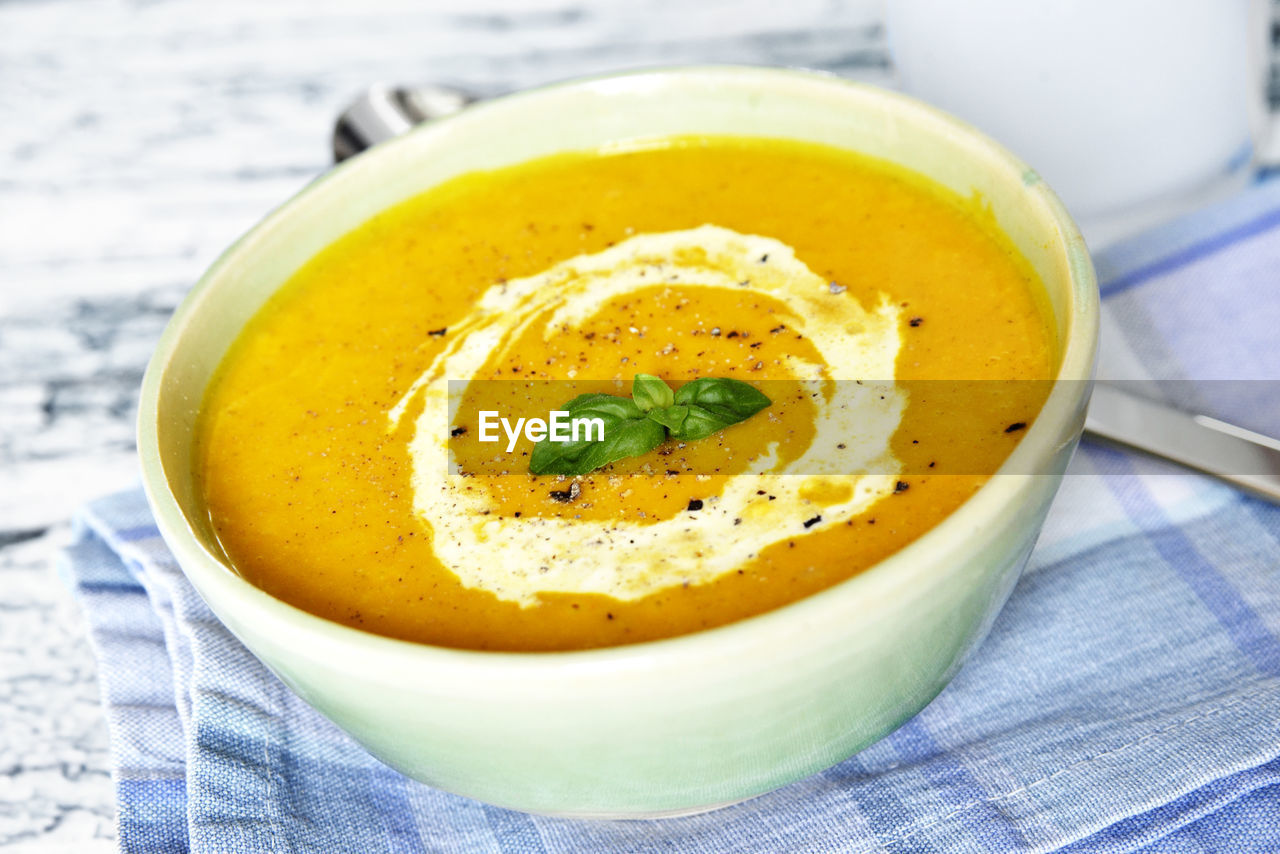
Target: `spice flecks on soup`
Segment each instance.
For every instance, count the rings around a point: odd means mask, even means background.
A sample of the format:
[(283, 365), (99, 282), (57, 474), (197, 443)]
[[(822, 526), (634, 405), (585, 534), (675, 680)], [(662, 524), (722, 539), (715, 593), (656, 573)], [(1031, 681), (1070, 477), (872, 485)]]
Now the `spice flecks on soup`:
[[(211, 524), (235, 570), (270, 594), (325, 618), (398, 638), (461, 648), (515, 650), (585, 649), (676, 636), (760, 614), (846, 580), (916, 539), (972, 496), (1026, 433), (1005, 428), (1033, 422), (1048, 389), (1045, 383), (987, 383), (979, 403), (966, 388), (917, 384), (934, 380), (1044, 380), (1055, 375), (1056, 345), (1035, 274), (981, 208), (895, 166), (829, 147), (764, 139), (682, 138), (638, 150), (572, 153), (457, 178), (378, 215), (319, 253), (254, 317), (224, 359), (200, 409), (196, 465)], [(770, 406), (699, 441), (671, 441), (577, 477), (529, 474), (530, 441), (481, 443), (479, 410), (543, 417), (581, 392), (628, 396), (635, 375), (658, 376), (676, 391), (697, 378), (739, 379), (766, 392)], [(900, 382), (907, 391), (842, 400), (861, 380)], [(865, 477), (849, 477), (855, 467), (843, 453), (868, 458)], [(813, 467), (823, 459), (841, 461), (835, 472)]]
[[(522, 467), (528, 444), (486, 449), (508, 473), (479, 477), (450, 459), (455, 430), (475, 422), (486, 403), (472, 403), (460, 378), (496, 378), (508, 366), (529, 366), (527, 376), (585, 372), (597, 376), (610, 367), (558, 362), (554, 355), (588, 323), (620, 331), (628, 321), (617, 302), (657, 288), (671, 301), (696, 295), (715, 302), (749, 293), (761, 297), (754, 329), (788, 328), (787, 342), (808, 342), (803, 348), (776, 346), (767, 366), (760, 357), (751, 366), (759, 379), (830, 380), (893, 380), (902, 309), (881, 293), (870, 309), (805, 266), (787, 244), (706, 224), (694, 229), (633, 236), (604, 251), (567, 259), (536, 275), (492, 285), (464, 318), (450, 327), (444, 348), (387, 416), (393, 430), (416, 397), (423, 398), (410, 450), (414, 507), (430, 532), (436, 557), (467, 586), (529, 607), (545, 593), (598, 594), (624, 600), (640, 599), (672, 586), (703, 584), (738, 568), (780, 539), (816, 535), (819, 525), (841, 524), (893, 493), (901, 471), (890, 444), (906, 404), (906, 392), (892, 387), (888, 394), (849, 382), (825, 382), (818, 397), (802, 396), (805, 447), (780, 455), (778, 440), (737, 452), (738, 473), (705, 479), (707, 491), (695, 510), (650, 519), (634, 483), (651, 479), (654, 473), (631, 472), (612, 488), (593, 488), (588, 499), (610, 511), (592, 519), (528, 513), (517, 522), (501, 510), (501, 478)], [(647, 345), (666, 352), (667, 375), (689, 376), (711, 368), (692, 352), (680, 358), (671, 336), (656, 335)], [(774, 419), (784, 419), (795, 404), (788, 396), (778, 401)], [(616, 340), (613, 346), (597, 345), (608, 359), (627, 346)], [(629, 325), (627, 337), (639, 343), (648, 332)], [(847, 476), (851, 467), (876, 473)]]

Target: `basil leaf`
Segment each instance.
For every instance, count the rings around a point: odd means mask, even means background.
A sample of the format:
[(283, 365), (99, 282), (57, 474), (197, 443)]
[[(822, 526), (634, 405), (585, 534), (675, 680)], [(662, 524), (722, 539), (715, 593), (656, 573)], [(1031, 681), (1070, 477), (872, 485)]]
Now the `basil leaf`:
[(642, 412), (649, 412), (655, 409), (664, 409), (673, 405), (673, 393), (670, 387), (657, 376), (645, 374), (636, 374), (633, 379), (632, 390), (632, 398)]
[(592, 448), (580, 458), (573, 474), (583, 474), (603, 467), (618, 460), (642, 455), (658, 447), (666, 438), (666, 431), (661, 425), (646, 419), (620, 422), (618, 426), (612, 429), (606, 424), (605, 441), (592, 443)]
[(647, 417), (667, 428), (675, 435), (679, 432), (689, 412), (689, 407), (685, 405), (676, 405), (658, 409), (653, 409), (647, 412)]
[(640, 419), (645, 417), (633, 400), (623, 397), (601, 393), (592, 393), (577, 396), (561, 407), (561, 411), (568, 411), (571, 417), (613, 417), (623, 419)]
[(529, 471), (536, 475), (548, 474), (577, 475), (584, 474), (624, 458), (641, 455), (657, 447), (667, 436), (662, 425), (647, 419), (633, 400), (606, 394), (588, 394), (576, 397), (562, 408), (570, 413), (570, 418), (599, 418), (604, 424), (604, 438), (587, 440), (587, 431), (582, 431), (583, 438), (577, 441), (553, 442), (547, 437), (536, 443), (530, 456)]
[(679, 428), (670, 430), (672, 438), (695, 440), (704, 438), (729, 426), (743, 421), (772, 404), (771, 400), (756, 388), (747, 383), (733, 379), (708, 377), (695, 380), (681, 387), (674, 395), (675, 404), (688, 406), (688, 413)]
[(717, 378), (703, 378), (687, 384), (674, 393), (660, 378), (640, 373), (633, 378), (632, 398), (599, 393), (579, 395), (560, 408), (569, 413), (569, 419), (599, 419), (604, 428), (603, 439), (598, 438), (599, 430), (581, 431), (582, 439), (554, 443), (548, 437), (534, 444), (528, 469), (534, 474), (579, 475), (588, 473), (618, 460), (648, 453), (668, 438), (696, 440), (706, 437), (728, 426), (743, 421), (771, 404), (769, 398), (749, 384), (737, 380)]

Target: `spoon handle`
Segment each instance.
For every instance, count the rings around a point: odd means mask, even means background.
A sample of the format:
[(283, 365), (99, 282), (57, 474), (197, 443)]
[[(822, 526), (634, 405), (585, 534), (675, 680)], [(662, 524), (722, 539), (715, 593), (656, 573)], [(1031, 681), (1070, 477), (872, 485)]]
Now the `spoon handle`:
[(437, 86), (422, 86), (410, 88), (395, 88), (379, 85), (368, 89), (338, 116), (333, 133), (334, 162), (340, 162), (368, 148), (406, 132), (417, 124), (446, 116), (457, 112), (477, 99), (471, 94), (450, 88)]

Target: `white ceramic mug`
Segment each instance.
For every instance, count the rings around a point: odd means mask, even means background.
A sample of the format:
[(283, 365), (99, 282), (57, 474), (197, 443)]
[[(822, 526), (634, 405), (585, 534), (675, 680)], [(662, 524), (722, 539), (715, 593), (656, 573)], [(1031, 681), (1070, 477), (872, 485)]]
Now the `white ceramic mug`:
[(1094, 248), (1237, 189), (1248, 181), (1267, 147), (1270, 131), (1265, 89), (1270, 73), (1270, 2), (1264, 0), (971, 0), (890, 0), (886, 26), (895, 69), (902, 89), (977, 125), (1026, 160), (1060, 194)]

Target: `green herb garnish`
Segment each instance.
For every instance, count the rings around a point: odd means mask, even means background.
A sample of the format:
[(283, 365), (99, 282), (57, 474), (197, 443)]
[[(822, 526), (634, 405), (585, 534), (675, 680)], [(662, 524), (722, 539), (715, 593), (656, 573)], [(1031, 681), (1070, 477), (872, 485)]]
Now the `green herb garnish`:
[(535, 444), (530, 459), (530, 472), (534, 474), (582, 475), (619, 460), (648, 453), (667, 439), (696, 440), (705, 438), (733, 424), (744, 421), (770, 405), (770, 399), (749, 383), (727, 378), (699, 378), (674, 391), (659, 377), (638, 373), (633, 380), (631, 398), (605, 394), (580, 395), (562, 406), (572, 418), (600, 418), (604, 423), (604, 439), (555, 442), (545, 438)]

